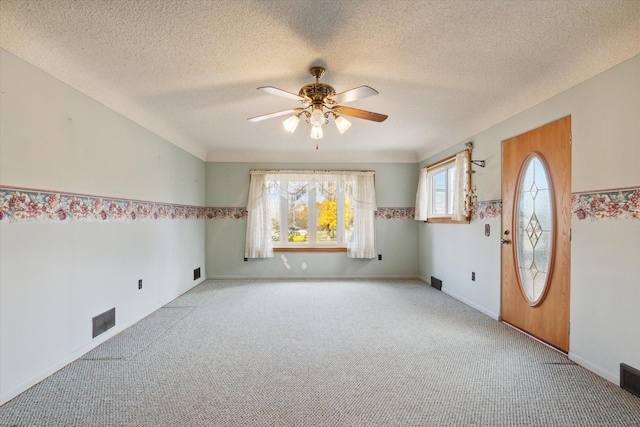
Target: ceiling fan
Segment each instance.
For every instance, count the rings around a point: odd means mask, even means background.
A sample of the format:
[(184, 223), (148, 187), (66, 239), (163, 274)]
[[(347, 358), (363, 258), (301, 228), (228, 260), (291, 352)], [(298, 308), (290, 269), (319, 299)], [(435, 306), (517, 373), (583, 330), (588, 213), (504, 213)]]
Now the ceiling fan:
[(263, 86), (256, 89), (300, 102), (300, 107), (249, 118), (248, 121), (255, 122), (293, 113), (294, 114), (283, 122), (285, 130), (292, 133), (297, 129), (301, 115), (305, 116), (306, 122), (312, 125), (310, 138), (318, 140), (323, 137), (322, 126), (328, 123), (329, 116), (333, 116), (337, 127), (340, 133), (344, 133), (352, 124), (342, 116), (353, 117), (378, 122), (384, 121), (389, 116), (339, 105), (359, 99), (379, 94), (376, 90), (366, 85), (361, 86), (339, 93), (330, 85), (318, 82), (325, 72), (324, 67), (311, 67), (310, 74), (316, 79), (315, 83), (308, 84), (302, 87), (297, 95), (272, 86)]

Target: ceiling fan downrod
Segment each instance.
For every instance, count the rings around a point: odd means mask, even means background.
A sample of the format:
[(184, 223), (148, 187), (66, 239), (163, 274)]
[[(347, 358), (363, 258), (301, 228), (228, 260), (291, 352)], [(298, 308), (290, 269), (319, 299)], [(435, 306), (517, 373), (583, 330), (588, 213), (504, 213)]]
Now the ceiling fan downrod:
[(310, 74), (316, 79), (316, 83), (318, 83), (319, 79), (324, 75), (325, 71), (326, 70), (322, 67), (318, 67), (320, 66), (316, 67), (311, 67), (310, 70)]

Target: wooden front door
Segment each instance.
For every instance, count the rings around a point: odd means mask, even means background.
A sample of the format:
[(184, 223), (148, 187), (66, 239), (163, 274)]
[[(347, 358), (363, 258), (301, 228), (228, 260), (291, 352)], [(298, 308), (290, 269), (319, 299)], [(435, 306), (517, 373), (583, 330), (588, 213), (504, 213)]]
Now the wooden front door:
[(510, 139), (503, 141), (502, 214), (502, 288), (501, 314), (502, 320), (564, 351), (569, 352), (570, 252), (571, 189), (571, 116), (564, 118)]

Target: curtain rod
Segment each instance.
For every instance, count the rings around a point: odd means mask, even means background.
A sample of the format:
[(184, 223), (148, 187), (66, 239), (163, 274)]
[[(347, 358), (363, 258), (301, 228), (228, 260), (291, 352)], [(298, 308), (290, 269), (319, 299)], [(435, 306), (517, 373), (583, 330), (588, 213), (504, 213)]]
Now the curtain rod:
[(271, 173), (288, 174), (286, 173), (294, 174), (298, 174), (305, 173), (312, 174), (316, 173), (325, 174), (354, 173), (375, 173), (375, 170), (285, 170), (275, 169), (271, 170), (257, 169), (251, 169), (249, 173)]
[(428, 169), (436, 167), (449, 161), (453, 159), (460, 153), (465, 151), (469, 151), (471, 154), (471, 148), (466, 148), (456, 153), (438, 161), (432, 164), (427, 165), (422, 168), (423, 169)]

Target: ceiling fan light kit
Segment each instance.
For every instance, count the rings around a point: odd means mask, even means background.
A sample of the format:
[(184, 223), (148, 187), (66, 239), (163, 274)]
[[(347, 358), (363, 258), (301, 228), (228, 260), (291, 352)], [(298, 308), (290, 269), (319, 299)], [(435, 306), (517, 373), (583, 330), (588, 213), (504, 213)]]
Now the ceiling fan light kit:
[(335, 123), (340, 133), (341, 134), (342, 134), (348, 130), (351, 126), (351, 122), (350, 122), (342, 116), (334, 115), (335, 119)]
[(326, 121), (325, 114), (322, 109), (322, 105), (313, 105), (312, 112), (309, 118), (310, 123), (314, 126), (321, 126), (326, 123), (324, 122)]
[(322, 126), (313, 126), (311, 129), (311, 133), (310, 135), (312, 139), (317, 140), (322, 138), (323, 136)]
[(322, 126), (329, 122), (329, 117), (333, 116), (338, 131), (342, 134), (351, 127), (351, 122), (342, 116), (348, 116), (378, 122), (384, 121), (388, 116), (363, 110), (346, 107), (337, 104), (349, 102), (366, 97), (379, 94), (376, 90), (368, 86), (362, 86), (339, 93), (330, 85), (318, 82), (325, 72), (324, 67), (312, 67), (309, 72), (316, 79), (315, 83), (308, 84), (302, 87), (297, 95), (271, 86), (260, 87), (257, 89), (272, 94), (299, 101), (303, 106), (282, 111), (250, 118), (248, 120), (254, 122), (293, 113), (293, 115), (286, 119), (283, 123), (284, 128), (287, 132), (294, 133), (300, 121), (300, 117), (304, 115), (307, 123), (311, 125), (310, 138), (317, 140), (323, 137)]
[(283, 122), (284, 127), (287, 132), (294, 133), (298, 125), (300, 120), (299, 115), (295, 115), (290, 117)]

